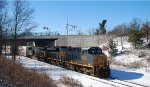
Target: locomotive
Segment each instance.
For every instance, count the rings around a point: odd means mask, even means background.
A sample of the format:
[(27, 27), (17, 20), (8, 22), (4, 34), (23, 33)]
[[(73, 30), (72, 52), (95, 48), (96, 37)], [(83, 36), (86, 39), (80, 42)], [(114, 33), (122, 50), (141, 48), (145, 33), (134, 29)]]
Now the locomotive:
[(91, 47), (87, 49), (82, 48), (80, 47), (62, 46), (53, 46), (49, 47), (44, 46), (46, 47), (28, 47), (26, 50), (26, 55), (29, 57), (37, 58), (38, 60), (42, 61), (65, 68), (79, 72), (84, 73), (90, 75), (96, 76), (102, 78), (108, 78), (106, 77), (110, 76), (110, 71), (109, 62), (106, 55), (103, 53), (101, 48), (97, 47)]

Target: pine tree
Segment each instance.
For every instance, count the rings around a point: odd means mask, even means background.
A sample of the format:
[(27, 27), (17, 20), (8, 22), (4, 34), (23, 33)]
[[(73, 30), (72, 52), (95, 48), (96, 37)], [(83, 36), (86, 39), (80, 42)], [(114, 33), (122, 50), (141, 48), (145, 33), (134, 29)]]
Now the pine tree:
[(113, 56), (117, 55), (118, 49), (117, 50), (116, 45), (115, 43), (111, 38), (109, 42), (109, 46), (110, 48), (109, 53)]
[(127, 41), (131, 42), (136, 48), (137, 38), (137, 32), (138, 34), (137, 30), (134, 29), (130, 29), (129, 32), (128, 36), (129, 38), (130, 39)]
[(132, 43), (136, 49), (137, 44), (142, 44), (143, 43), (141, 39), (141, 37), (142, 37), (138, 27), (136, 29), (135, 27), (129, 30), (128, 38), (129, 37), (128, 41)]
[(105, 34), (106, 34), (105, 23), (106, 25), (107, 20), (103, 20), (102, 23), (99, 23), (99, 33), (100, 35)]

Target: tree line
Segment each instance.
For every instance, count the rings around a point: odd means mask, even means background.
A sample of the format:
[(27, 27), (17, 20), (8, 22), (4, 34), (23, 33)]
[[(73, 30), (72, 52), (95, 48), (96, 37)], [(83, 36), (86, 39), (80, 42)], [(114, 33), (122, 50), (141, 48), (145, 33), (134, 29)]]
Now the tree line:
[(137, 18), (133, 18), (128, 24), (124, 24), (118, 25), (112, 29), (112, 30), (107, 33), (109, 34), (113, 34), (117, 36), (118, 37), (128, 36), (130, 38), (127, 40), (133, 44), (135, 48), (140, 47), (141, 44), (142, 46), (143, 42), (142, 38), (146, 38), (146, 42), (149, 42), (150, 36), (150, 21), (147, 21), (143, 22), (139, 19)]
[(7, 39), (9, 38), (11, 38), (14, 40), (11, 42), (12, 46), (11, 44), (12, 50), (11, 48), (12, 55), (14, 55), (13, 59), (15, 60), (15, 56), (17, 53), (18, 40), (17, 40), (18, 38), (27, 34), (33, 29), (36, 27), (36, 24), (32, 21), (34, 10), (30, 5), (28, 1), (24, 0), (14, 0), (12, 1), (0, 0), (0, 56), (2, 53), (2, 48), (5, 44), (5, 50), (6, 48)]
[[(150, 40), (149, 41), (150, 37), (150, 21), (147, 21), (143, 22), (139, 19), (138, 18), (134, 18), (128, 23), (120, 24), (114, 27), (114, 28), (107, 32), (106, 25), (107, 20), (106, 19), (101, 22), (103, 23), (99, 23), (99, 27), (96, 29), (91, 29), (87, 32), (91, 35), (101, 35), (105, 34), (114, 35), (117, 37), (122, 37), (127, 36), (130, 38), (127, 40), (133, 44), (135, 48), (140, 47), (140, 45), (142, 45), (144, 43), (142, 39), (142, 38), (146, 38), (146, 41), (150, 43)], [(150, 45), (149, 43), (149, 48), (150, 46)], [(111, 43), (111, 40), (110, 41)]]

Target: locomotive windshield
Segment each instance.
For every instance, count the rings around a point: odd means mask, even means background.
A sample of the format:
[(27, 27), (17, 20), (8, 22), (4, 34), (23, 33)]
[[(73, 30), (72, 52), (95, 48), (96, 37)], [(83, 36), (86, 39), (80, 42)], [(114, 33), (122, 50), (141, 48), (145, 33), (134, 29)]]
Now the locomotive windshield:
[(98, 47), (90, 47), (92, 48), (88, 49), (88, 53), (90, 54), (94, 54), (94, 55), (98, 54), (102, 54), (102, 50)]
[(46, 51), (51, 52), (59, 52), (59, 48), (55, 47), (50, 47), (46, 49), (48, 50)]
[(61, 46), (60, 48), (61, 50), (59, 51), (64, 52), (68, 52), (69, 48), (66, 46)]
[(81, 48), (79, 47), (69, 47), (69, 51), (74, 52), (81, 52)]

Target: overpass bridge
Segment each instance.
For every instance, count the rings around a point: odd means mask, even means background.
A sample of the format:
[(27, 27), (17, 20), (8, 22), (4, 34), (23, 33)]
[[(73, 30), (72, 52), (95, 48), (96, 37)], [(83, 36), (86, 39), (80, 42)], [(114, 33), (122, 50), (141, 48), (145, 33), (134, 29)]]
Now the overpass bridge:
[[(39, 34), (41, 35), (37, 35), (27, 36), (21, 37), (17, 39), (17, 46), (66, 46), (81, 47), (86, 47), (99, 46), (104, 43), (105, 43), (109, 40), (115, 36), (109, 35), (105, 34), (107, 35), (45, 35)], [(14, 44), (14, 39), (12, 38), (11, 38), (7, 39), (7, 41), (6, 46), (11, 46), (7, 49), (12, 49), (10, 48), (14, 46), (13, 42)], [(4, 46), (4, 42), (3, 45)], [(6, 48), (8, 47), (5, 47)]]
[[(105, 34), (107, 35), (48, 35), (40, 34), (38, 35), (26, 36), (18, 38), (17, 43), (18, 44), (21, 46), (31, 45), (38, 46), (67, 46), (82, 47), (86, 47), (99, 46), (104, 43), (105, 43), (112, 38), (116, 36), (110, 35)], [(8, 39), (10, 45), (13, 41), (14, 40), (10, 38), (11, 39)]]
[[(37, 46), (56, 46), (56, 40), (57, 40), (59, 39), (55, 37), (45, 36), (23, 36), (25, 37), (21, 37), (17, 38), (17, 45), (20, 46), (26, 46), (30, 45)], [(14, 39), (13, 38), (9, 38), (5, 41), (7, 42), (6, 45), (12, 45), (14, 43)]]

